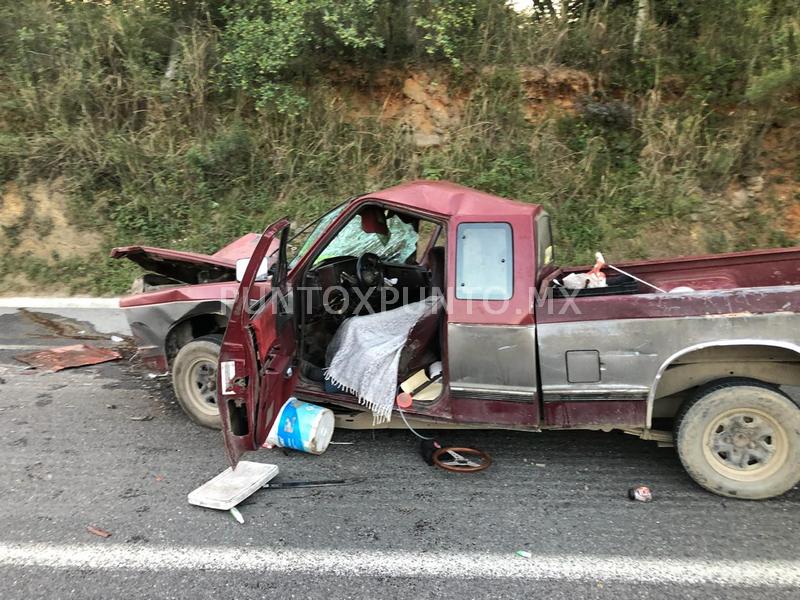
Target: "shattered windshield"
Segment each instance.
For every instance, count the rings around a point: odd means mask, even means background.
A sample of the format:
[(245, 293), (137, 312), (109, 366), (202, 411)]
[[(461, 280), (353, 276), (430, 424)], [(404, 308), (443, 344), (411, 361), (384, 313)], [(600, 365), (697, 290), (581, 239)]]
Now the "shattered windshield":
[[(317, 224), (302, 244), (290, 263), (290, 267), (293, 267), (306, 253), (320, 237), (334, 219), (338, 217), (340, 213), (344, 210), (346, 204), (342, 204), (329, 212), (319, 219)], [(292, 249), (296, 248), (299, 241), (293, 240)], [(298, 237), (302, 234), (302, 230), (298, 235)]]
[[(328, 258), (340, 256), (354, 256), (359, 257), (365, 253), (370, 252), (379, 256), (381, 260), (386, 262), (403, 261), (416, 253), (418, 234), (410, 223), (404, 223), (396, 214), (386, 220), (388, 234), (368, 233), (363, 230), (361, 215), (355, 215), (343, 228), (316, 259), (314, 265)], [(290, 264), (292, 268), (317, 241), (324, 233), (332, 222), (340, 215), (346, 205), (342, 205), (334, 209), (322, 217), (300, 246)], [(300, 240), (290, 245), (296, 248)]]
[(383, 262), (392, 262), (403, 261), (416, 253), (418, 235), (411, 224), (405, 223), (395, 215), (386, 220), (388, 234), (366, 233), (362, 227), (362, 217), (356, 214), (336, 236), (315, 261), (315, 265), (328, 258), (342, 256), (354, 256), (359, 257), (366, 253), (375, 253)]

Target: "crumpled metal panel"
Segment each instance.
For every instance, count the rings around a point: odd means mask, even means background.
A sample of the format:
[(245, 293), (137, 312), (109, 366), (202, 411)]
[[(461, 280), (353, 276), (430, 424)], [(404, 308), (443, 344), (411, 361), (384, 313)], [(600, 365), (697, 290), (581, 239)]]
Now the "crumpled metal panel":
[(52, 371), (58, 371), (68, 368), (87, 366), (120, 359), (122, 354), (112, 349), (98, 347), (85, 344), (76, 344), (67, 346), (50, 348), (43, 350), (15, 356), (15, 359), (35, 367)]

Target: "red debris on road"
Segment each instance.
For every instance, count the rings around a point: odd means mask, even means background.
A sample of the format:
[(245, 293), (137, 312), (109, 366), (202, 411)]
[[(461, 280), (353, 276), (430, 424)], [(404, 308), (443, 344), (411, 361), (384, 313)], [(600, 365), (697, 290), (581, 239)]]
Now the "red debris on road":
[(77, 344), (68, 346), (50, 348), (43, 350), (15, 356), (15, 359), (41, 369), (45, 369), (55, 372), (63, 369), (97, 364), (120, 359), (122, 354), (112, 349), (101, 348), (84, 344)]
[(108, 531), (101, 528), (90, 525), (86, 528), (88, 532), (92, 534), (100, 537), (107, 538), (111, 536), (111, 532)]

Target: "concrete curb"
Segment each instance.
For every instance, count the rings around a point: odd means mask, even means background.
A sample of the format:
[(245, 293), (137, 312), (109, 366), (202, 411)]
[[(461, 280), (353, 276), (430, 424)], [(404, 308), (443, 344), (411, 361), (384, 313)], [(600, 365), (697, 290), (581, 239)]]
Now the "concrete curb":
[(119, 308), (119, 298), (70, 297), (63, 298), (51, 297), (0, 297), (0, 308), (47, 308), (51, 309), (66, 308), (79, 308), (114, 309)]

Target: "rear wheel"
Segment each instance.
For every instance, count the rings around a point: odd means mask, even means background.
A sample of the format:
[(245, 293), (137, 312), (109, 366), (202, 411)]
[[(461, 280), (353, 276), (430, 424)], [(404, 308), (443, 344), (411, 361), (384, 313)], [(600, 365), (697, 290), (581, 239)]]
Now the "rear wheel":
[(216, 401), (216, 379), (217, 363), (223, 336), (215, 334), (198, 338), (183, 346), (175, 357), (172, 368), (173, 387), (178, 401), (186, 414), (195, 422), (203, 426), (216, 429), (221, 429), (219, 411)]
[(762, 499), (777, 496), (789, 490), (800, 481), (800, 408), (778, 388), (756, 380), (734, 378), (717, 381), (701, 388), (695, 396), (682, 407), (676, 419), (675, 437), (678, 453), (685, 469), (698, 484), (715, 493), (726, 496), (748, 499)]

